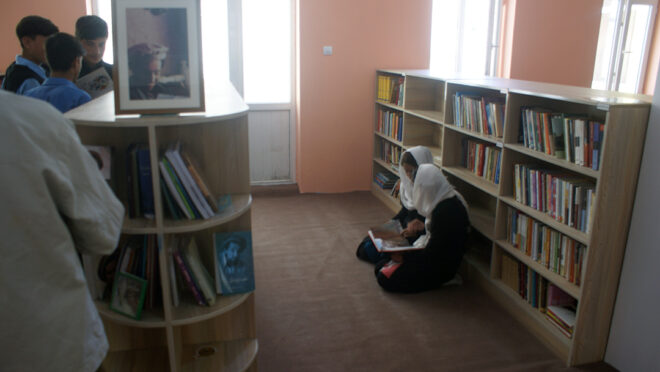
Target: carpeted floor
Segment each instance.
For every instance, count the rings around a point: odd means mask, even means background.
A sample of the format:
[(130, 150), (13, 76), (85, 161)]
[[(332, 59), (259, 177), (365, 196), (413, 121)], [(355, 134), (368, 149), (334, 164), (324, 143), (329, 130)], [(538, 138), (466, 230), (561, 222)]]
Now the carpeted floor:
[(551, 352), (486, 295), (469, 283), (414, 295), (388, 294), (377, 285), (371, 265), (356, 259), (355, 249), (368, 227), (391, 218), (394, 214), (368, 192), (337, 194), (298, 194), (294, 192), (254, 192), (252, 219), (256, 284), (255, 305), (257, 332), (259, 342), (258, 367), (259, 372), (301, 371), (305, 372), (370, 371), (615, 371), (603, 364), (580, 368), (568, 368)]

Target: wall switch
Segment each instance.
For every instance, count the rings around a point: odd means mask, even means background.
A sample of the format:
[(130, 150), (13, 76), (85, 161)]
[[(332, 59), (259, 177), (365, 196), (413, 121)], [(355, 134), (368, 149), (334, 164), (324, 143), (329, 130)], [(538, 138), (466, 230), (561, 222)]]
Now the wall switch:
[(331, 46), (323, 46), (323, 55), (328, 56), (329, 56), (333, 54), (333, 47)]

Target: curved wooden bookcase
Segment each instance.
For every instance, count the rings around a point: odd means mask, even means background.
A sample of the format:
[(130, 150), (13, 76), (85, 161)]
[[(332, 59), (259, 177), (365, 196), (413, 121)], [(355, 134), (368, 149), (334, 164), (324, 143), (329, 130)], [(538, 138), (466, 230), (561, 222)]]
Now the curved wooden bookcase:
[[(84, 144), (110, 146), (113, 150), (113, 173), (110, 183), (118, 197), (126, 204), (128, 189), (127, 182), (126, 151), (131, 143), (144, 143), (148, 145), (151, 165), (155, 215), (154, 219), (125, 217), (121, 234), (130, 235), (152, 234), (157, 236), (159, 247), (158, 261), (162, 293), (162, 305), (144, 311), (139, 321), (111, 311), (107, 301), (94, 301), (104, 322), (111, 348), (103, 364), (105, 371), (194, 371), (198, 370), (235, 371), (256, 370), (255, 362), (258, 349), (254, 321), (254, 297), (252, 293), (218, 296), (214, 305), (206, 307), (197, 305), (183, 295), (178, 306), (173, 306), (168, 263), (168, 245), (176, 234), (192, 234), (196, 239), (202, 260), (209, 272), (213, 273), (213, 233), (251, 230), (251, 206), (247, 117), (248, 107), (231, 86), (212, 87), (206, 95), (207, 112), (172, 115), (114, 115), (114, 94), (107, 94), (67, 113)], [(195, 220), (173, 220), (165, 216), (160, 186), (158, 162), (166, 147), (177, 140), (195, 162), (215, 196), (230, 194), (232, 204), (211, 218)]]

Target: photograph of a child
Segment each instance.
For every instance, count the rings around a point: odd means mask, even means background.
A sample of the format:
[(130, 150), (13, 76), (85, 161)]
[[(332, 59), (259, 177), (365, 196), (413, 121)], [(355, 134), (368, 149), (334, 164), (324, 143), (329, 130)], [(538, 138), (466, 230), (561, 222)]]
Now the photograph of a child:
[(110, 308), (115, 311), (127, 316), (137, 319), (140, 318), (146, 291), (146, 280), (136, 276), (119, 271), (119, 275), (115, 280)]
[(188, 68), (187, 21), (186, 8), (126, 8), (127, 51), (129, 72), (129, 91), (131, 100), (147, 100), (185, 98), (190, 97), (190, 84), (188, 80)]

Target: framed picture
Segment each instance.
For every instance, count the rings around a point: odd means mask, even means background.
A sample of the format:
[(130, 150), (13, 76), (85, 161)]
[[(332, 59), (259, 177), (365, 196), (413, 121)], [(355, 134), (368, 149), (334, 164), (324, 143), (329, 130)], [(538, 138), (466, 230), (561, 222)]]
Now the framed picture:
[(120, 271), (114, 281), (110, 305), (110, 309), (126, 316), (139, 320), (143, 308), (147, 285), (147, 281), (137, 276)]
[(204, 111), (204, 94), (202, 64), (200, 7), (199, 0), (112, 0), (115, 76), (115, 113), (120, 114), (138, 113), (143, 114), (174, 113), (197, 111)]

